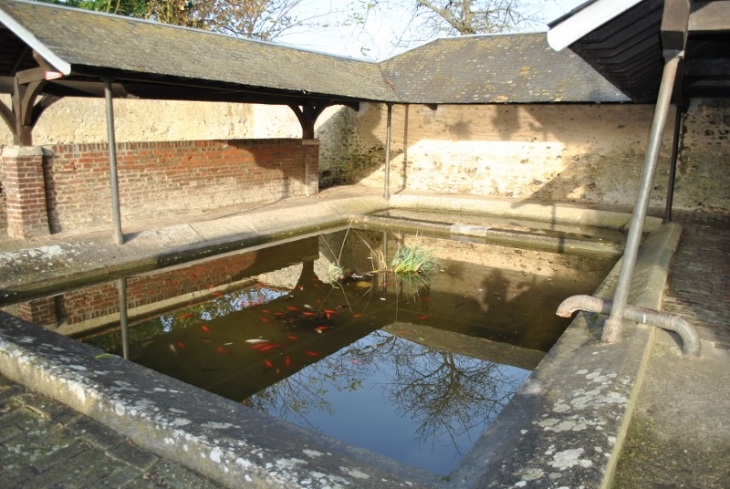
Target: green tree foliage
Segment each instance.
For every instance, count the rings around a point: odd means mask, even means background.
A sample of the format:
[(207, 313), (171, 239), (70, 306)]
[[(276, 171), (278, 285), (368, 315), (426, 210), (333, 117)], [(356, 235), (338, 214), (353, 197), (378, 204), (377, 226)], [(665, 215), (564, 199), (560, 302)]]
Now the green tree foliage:
[(142, 17), (163, 23), (204, 29), (209, 28), (205, 20), (205, 14), (209, 0), (191, 1), (193, 0), (127, 0), (130, 1), (136, 1), (145, 5), (144, 15)]
[(146, 11), (146, 2), (141, 0), (40, 0), (41, 2), (61, 5), (88, 10), (98, 11), (121, 15), (140, 17), (145, 17)]

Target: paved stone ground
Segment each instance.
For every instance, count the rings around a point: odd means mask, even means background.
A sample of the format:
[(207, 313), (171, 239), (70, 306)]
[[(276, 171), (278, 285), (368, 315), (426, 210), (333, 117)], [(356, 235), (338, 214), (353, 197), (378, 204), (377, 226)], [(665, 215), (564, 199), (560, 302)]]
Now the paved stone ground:
[(677, 222), (683, 226), (683, 237), (670, 276), (670, 287), (664, 301), (664, 309), (682, 316), (696, 325), (701, 339), (711, 343), (717, 348), (730, 349), (730, 216), (711, 215), (694, 213), (686, 213), (677, 215)]
[(730, 217), (695, 213), (677, 214), (676, 219), (683, 227), (683, 235), (670, 272), (670, 283), (664, 303), (665, 310), (682, 316), (696, 327), (702, 341), (702, 357), (695, 360), (679, 357), (675, 340), (669, 333), (658, 331), (644, 381), (614, 479), (614, 489), (730, 488), (730, 328)]
[(52, 488), (123, 488), (128, 489), (159, 488), (214, 489), (222, 487), (178, 464), (172, 463), (134, 445), (123, 437), (87, 417), (48, 397), (31, 392), (0, 375), (0, 465), (2, 469), (0, 487), (29, 489)]

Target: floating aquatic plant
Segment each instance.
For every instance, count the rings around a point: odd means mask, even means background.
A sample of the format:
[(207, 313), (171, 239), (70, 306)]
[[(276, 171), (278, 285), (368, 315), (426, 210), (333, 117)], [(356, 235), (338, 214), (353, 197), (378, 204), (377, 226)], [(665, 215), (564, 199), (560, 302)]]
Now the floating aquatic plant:
[(344, 269), (338, 263), (334, 263), (330, 262), (328, 265), (327, 276), (325, 282), (331, 285), (335, 285), (342, 279), (345, 274)]
[(434, 256), (432, 250), (425, 249), (417, 245), (411, 246), (401, 246), (400, 244), (391, 261), (391, 271), (397, 275), (418, 274), (427, 274), (438, 268), (438, 261)]

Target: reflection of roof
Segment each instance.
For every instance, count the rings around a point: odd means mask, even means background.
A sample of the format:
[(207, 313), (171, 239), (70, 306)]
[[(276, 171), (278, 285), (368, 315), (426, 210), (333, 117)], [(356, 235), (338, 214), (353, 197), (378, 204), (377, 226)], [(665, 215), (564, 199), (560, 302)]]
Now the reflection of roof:
[(629, 100), (572, 53), (557, 53), (548, 49), (544, 34), (480, 36), (440, 40), (378, 64), (146, 21), (26, 1), (0, 0), (0, 91), (11, 92), (12, 78), (18, 71), (36, 68), (38, 64), (27, 46), (65, 76), (45, 83), (43, 93), (61, 96), (99, 96), (102, 92), (101, 77), (115, 78), (115, 96), (147, 98), (274, 103), (299, 103), (306, 98), (338, 102), (369, 101), (404, 103), (516, 103), (578, 101), (616, 102)]
[(465, 103), (469, 104), (498, 103), (583, 102), (629, 101), (624, 95), (607, 82), (575, 54), (568, 52), (557, 52), (549, 47), (544, 33), (529, 34), (470, 36), (437, 40), (381, 63), (385, 74), (393, 82), (401, 99), (418, 103)]
[(601, 18), (601, 5), (607, 10), (616, 5), (616, 0), (596, 0), (584, 4), (566, 16), (552, 23), (549, 38), (558, 28), (567, 33), (576, 32), (590, 19), (596, 27), (578, 38), (570, 38), (569, 47), (635, 102), (643, 103), (656, 101), (662, 74), (664, 41), (686, 35), (685, 59), (679, 73), (680, 84), (676, 99), (711, 97), (730, 97), (730, 1), (702, 1), (692, 0), (689, 4), (689, 13), (681, 8), (683, 2), (673, 2), (662, 0), (624, 0), (625, 8), (619, 10), (615, 16)]

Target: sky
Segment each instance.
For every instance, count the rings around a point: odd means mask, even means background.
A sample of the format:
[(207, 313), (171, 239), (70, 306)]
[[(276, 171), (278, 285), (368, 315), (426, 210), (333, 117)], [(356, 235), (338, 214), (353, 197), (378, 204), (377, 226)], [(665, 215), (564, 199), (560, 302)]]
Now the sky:
[[(383, 60), (403, 52), (407, 48), (394, 46), (395, 41), (403, 30), (410, 17), (405, 7), (401, 10), (394, 9), (384, 15), (373, 12), (369, 15), (365, 25), (353, 26), (340, 26), (317, 30), (305, 29), (293, 32), (277, 39), (276, 42), (310, 50), (360, 59), (366, 59), (378, 61)], [(528, 0), (523, 2), (542, 14), (545, 21), (549, 22), (568, 12), (587, 0)], [(335, 11), (348, 3), (343, 0), (303, 0), (298, 13), (303, 17), (316, 15), (322, 12)], [(333, 25), (343, 23), (343, 16), (329, 18), (340, 19), (332, 22)], [(545, 25), (530, 30), (548, 30)], [(400, 0), (404, 6), (414, 0)]]

